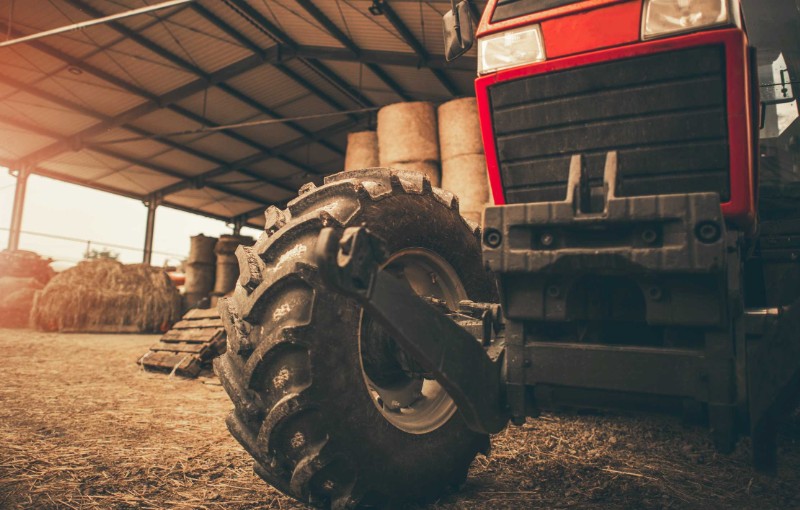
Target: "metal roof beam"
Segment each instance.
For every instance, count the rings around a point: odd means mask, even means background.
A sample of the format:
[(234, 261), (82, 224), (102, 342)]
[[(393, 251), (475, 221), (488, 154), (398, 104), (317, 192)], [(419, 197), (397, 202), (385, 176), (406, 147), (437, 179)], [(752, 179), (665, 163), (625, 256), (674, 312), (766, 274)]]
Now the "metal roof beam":
[[(295, 41), (244, 0), (224, 0), (225, 4), (229, 6), (233, 11), (247, 19), (268, 36), (282, 45), (293, 50), (299, 46)], [(305, 63), (352, 100), (363, 107), (370, 107), (375, 105), (357, 89), (347, 82), (328, 67), (314, 58), (299, 58)]]
[(265, 57), (268, 62), (273, 63), (287, 62), (294, 58), (316, 58), (324, 60), (408, 67), (418, 68), (445, 69), (475, 73), (477, 69), (477, 60), (473, 57), (461, 57), (457, 60), (449, 63), (441, 55), (428, 55), (427, 61), (414, 53), (362, 49), (358, 55), (345, 48), (338, 48), (302, 45), (293, 49), (280, 46), (276, 46), (265, 50)]
[[(150, 51), (205, 81), (207, 85), (211, 85), (210, 76), (198, 67), (124, 25), (115, 21), (110, 21), (108, 26)], [(227, 93), (234, 91), (239, 100), (246, 98), (251, 109), (255, 104), (264, 107), (255, 100), (238, 91), (229, 85), (220, 82), (214, 83), (219, 88)], [(223, 134), (262, 151), (268, 151), (267, 147), (237, 133), (230, 131)], [(95, 9), (81, 0), (64, 0), (71, 5), (94, 16), (103, 16), (102, 12)], [(182, 113), (193, 120), (212, 126), (219, 125), (211, 122), (198, 115)], [(314, 169), (304, 165), (286, 161), (289, 163), (308, 172), (314, 173)], [(261, 113), (266, 113), (271, 110), (266, 109)], [(192, 113), (187, 110), (181, 108), (182, 111)]]
[[(427, 50), (415, 37), (402, 20), (390, 6), (388, 0), (382, 0), (380, 4), (383, 14), (404, 40), (424, 62), (430, 59), (430, 55)], [(461, 95), (462, 93), (458, 86), (449, 78), (443, 70), (439, 69), (431, 69), (431, 71), (437, 79), (451, 95)]]
[[(240, 160), (229, 165), (216, 168), (197, 176), (162, 188), (157, 192), (163, 196), (178, 192), (182, 190), (193, 186), (197, 183), (221, 176), (236, 170), (237, 165), (245, 166), (257, 163), (270, 158), (271, 156), (261, 154), (257, 154)], [(349, 120), (334, 125), (319, 131), (318, 134), (322, 136), (331, 136), (353, 128), (356, 124), (353, 120)], [(275, 152), (280, 154), (292, 151), (308, 143), (302, 136), (275, 148)], [(244, 175), (258, 177), (258, 174), (251, 174), (247, 173)], [(292, 189), (292, 194), (297, 191)], [(240, 170), (237, 171), (244, 173)]]
[[(192, 8), (200, 15), (215, 26), (230, 36), (234, 38), (241, 44), (245, 46), (263, 61), (266, 61), (264, 52), (251, 40), (229, 25), (207, 9), (198, 3), (193, 3)], [(225, 83), (219, 83), (219, 88), (240, 101), (257, 110), (265, 114), (278, 119), (282, 119), (284, 117), (265, 105), (257, 101)], [(314, 140), (337, 154), (344, 155), (344, 151), (339, 147), (332, 144), (325, 140), (319, 138), (312, 132), (296, 122), (290, 121), (283, 123), (297, 132)]]
[[(261, 152), (233, 162), (229, 163), (191, 148), (182, 146), (167, 140), (157, 140), (163, 144), (169, 145), (210, 161), (219, 163), (218, 167), (198, 176), (191, 176), (178, 175), (182, 180), (158, 191), (161, 193), (173, 193), (196, 185), (203, 179), (208, 179), (236, 171), (275, 187), (294, 194), (296, 189), (257, 173), (250, 171), (242, 167), (272, 158), (284, 160), (286, 154), (309, 143), (306, 137), (301, 136), (266, 152)], [(84, 115), (103, 119), (101, 115), (81, 105), (47, 92), (28, 87), (27, 92)], [(346, 120), (319, 131), (317, 135), (323, 138), (333, 136), (356, 126), (358, 121)], [(62, 135), (52, 132), (42, 133), (41, 128), (32, 124), (25, 124), (30, 131), (39, 133), (57, 140), (57, 143), (66, 144), (66, 138)], [(0, 83), (4, 83), (19, 89), (26, 85), (22, 82), (0, 75)], [(153, 136), (153, 134), (143, 129), (132, 126), (126, 128), (141, 136)], [(107, 150), (104, 145), (90, 144), (83, 145), (85, 148), (99, 152)], [(26, 157), (18, 163), (23, 163), (29, 166), (36, 166)], [(119, 159), (126, 160), (115, 152), (111, 156)], [(141, 164), (139, 160), (134, 160), (133, 164)]]
[[(179, 179), (192, 179), (188, 176), (178, 171), (150, 161), (144, 161), (113, 150), (102, 147), (92, 147), (91, 150), (100, 154), (134, 165), (149, 169), (165, 175)], [(63, 140), (63, 136), (58, 133), (37, 125), (24, 121), (7, 117), (0, 115), (0, 122), (14, 126), (36, 134), (57, 140)], [(219, 184), (213, 183), (206, 186), (221, 192), (257, 203), (263, 203), (265, 199)], [(30, 166), (25, 160), (21, 160), (14, 163), (12, 168), (16, 168)]]
[[(137, 87), (113, 75), (51, 47), (39, 41), (31, 41), (30, 45), (51, 56), (96, 76), (111, 84), (149, 101), (154, 104), (158, 105), (159, 97)], [(69, 108), (89, 116), (113, 122), (113, 120), (75, 103), (64, 100), (57, 96), (49, 94), (47, 99), (57, 104), (65, 105)], [(175, 105), (167, 105), (166, 108), (201, 124), (212, 127), (218, 125), (182, 107)], [(272, 151), (267, 147), (237, 133), (231, 132), (221, 132), (225, 135), (250, 146), (264, 153), (272, 155)], [(50, 153), (56, 149), (44, 148), (40, 151), (48, 150), (46, 157), (44, 152), (37, 151), (26, 158), (33, 165), (71, 149), (69, 148)], [(34, 91), (41, 96), (43, 92), (32, 88), (26, 84), (12, 80), (17, 84), (12, 84), (7, 77), (0, 76), (17, 89), (33, 93)], [(314, 169), (304, 164), (282, 157), (285, 162), (304, 171), (314, 173)], [(133, 126), (123, 125), (126, 129), (136, 130), (140, 129)], [(8, 27), (0, 21), (0, 27)]]
[[(112, 188), (101, 184), (84, 180), (71, 176), (36, 167), (29, 170), (33, 174), (67, 183), (85, 187), (135, 200), (144, 202), (149, 197), (146, 195), (141, 195)], [(189, 208), (166, 200), (162, 200), (160, 205), (185, 212), (206, 217), (225, 222), (230, 222), (234, 220), (234, 217), (226, 217)], [(15, 162), (11, 160), (4, 159), (0, 159), (0, 165), (5, 166), (12, 166)], [(251, 212), (257, 209), (254, 209), (245, 213), (251, 218), (257, 216)], [(260, 228), (260, 226), (250, 223), (249, 226), (256, 228)], [(266, 206), (258, 208), (264, 210)], [(236, 216), (239, 217), (244, 216), (241, 214)]]
[[(361, 53), (361, 49), (345, 34), (339, 29), (337, 25), (324, 14), (314, 3), (309, 0), (296, 0), (303, 8), (307, 12), (316, 20), (338, 41), (346, 48), (357, 56)], [(377, 64), (369, 63), (365, 66), (401, 98), (406, 101), (413, 99), (398, 83), (381, 68)]]
[[(24, 89), (26, 92), (87, 116), (109, 120), (100, 114), (81, 105), (44, 91), (29, 87)], [(56, 142), (23, 158), (22, 162), (30, 166), (34, 166), (51, 157), (43, 158), (39, 157), (38, 153), (54, 146), (65, 147), (69, 150), (78, 150), (83, 147), (93, 150), (97, 150), (98, 145), (90, 143), (75, 146), (76, 138), (58, 135)], [(245, 169), (237, 168), (234, 163), (227, 163), (220, 159), (197, 150), (176, 143), (168, 140), (158, 140), (160, 143), (223, 166), (231, 171), (237, 170), (243, 173), (249, 173)], [(260, 180), (292, 193), (297, 191), (281, 183), (259, 175)], [(0, 76), (0, 83), (4, 83), (19, 89), (26, 86), (25, 84), (6, 76)], [(134, 126), (121, 126), (140, 136), (154, 136), (150, 132)], [(269, 153), (260, 152), (256, 156), (271, 157), (283, 157), (269, 150)]]

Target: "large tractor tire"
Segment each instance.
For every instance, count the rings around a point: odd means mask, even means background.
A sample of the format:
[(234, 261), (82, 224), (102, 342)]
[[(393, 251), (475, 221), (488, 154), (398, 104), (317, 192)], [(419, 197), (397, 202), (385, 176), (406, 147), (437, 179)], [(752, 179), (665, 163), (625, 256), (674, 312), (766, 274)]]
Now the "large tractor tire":
[(227, 421), (230, 431), (255, 460), (255, 471), (268, 483), (292, 497), (315, 506), (337, 508), (378, 507), (412, 501), (426, 501), (463, 482), (475, 454), (488, 447), (488, 436), (469, 431), (447, 393), (433, 380), (426, 377), (385, 332), (354, 303), (322, 286), (313, 255), (320, 230), (325, 227), (365, 226), (386, 241), (390, 254), (385, 269), (407, 280), (416, 293), (441, 299), (454, 309), (460, 299), (489, 300), (496, 290), (482, 263), (478, 227), (459, 216), (457, 200), (452, 194), (432, 187), (423, 175), (379, 168), (332, 175), (321, 188), (305, 187), (286, 209), (268, 208), (264, 234), (252, 248), (238, 248), (241, 276), (233, 296), (219, 302), (228, 337), (227, 353), (215, 361), (215, 369), (235, 406)]

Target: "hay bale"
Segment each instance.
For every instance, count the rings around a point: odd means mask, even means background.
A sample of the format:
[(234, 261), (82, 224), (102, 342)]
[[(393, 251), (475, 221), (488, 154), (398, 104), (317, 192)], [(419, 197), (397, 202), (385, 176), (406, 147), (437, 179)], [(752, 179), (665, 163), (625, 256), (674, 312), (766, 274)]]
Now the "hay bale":
[(197, 307), (199, 302), (209, 298), (214, 289), (216, 278), (216, 265), (196, 262), (186, 264), (184, 291), (183, 308), (184, 311)]
[(443, 161), (442, 168), (442, 188), (456, 194), (459, 200), (459, 208), (462, 215), (473, 221), (480, 223), (483, 211), (490, 199), (485, 157), (481, 154), (466, 154)]
[(439, 148), (435, 106), (428, 102), (406, 102), (393, 104), (380, 109), (377, 116), (378, 120), (378, 135), (379, 157), (380, 166), (392, 166), (396, 163), (423, 161), (439, 161)]
[(438, 162), (432, 161), (418, 161), (414, 162), (401, 162), (390, 164), (390, 168), (401, 170), (413, 171), (422, 173), (429, 178), (433, 186), (438, 187), (441, 185), (441, 174)]
[(24, 277), (2, 276), (0, 280), (0, 327), (15, 328), (23, 328), (29, 326), (29, 319), (36, 292), (43, 288), (44, 284), (34, 277)]
[(54, 277), (39, 294), (33, 307), (31, 318), (36, 328), (45, 331), (114, 332), (162, 332), (180, 318), (180, 295), (164, 271), (142, 264), (125, 265), (109, 258), (89, 261), (84, 261)]
[(0, 277), (11, 276), (11, 277), (34, 278), (43, 284), (45, 284), (55, 275), (55, 271), (49, 266), (53, 259), (42, 257), (35, 252), (23, 250), (4, 250), (0, 252)]
[(216, 277), (214, 289), (214, 294), (218, 296), (223, 296), (230, 292), (234, 289), (239, 276), (239, 264), (235, 252), (239, 245), (250, 246), (254, 245), (254, 239), (248, 236), (222, 235), (216, 245), (215, 250), (217, 259), (216, 270)]
[(484, 154), (477, 104), (474, 96), (452, 100), (440, 105), (437, 112), (438, 116), (438, 130), (441, 158), (443, 162), (451, 158), (471, 154)]
[(347, 146), (345, 158), (344, 171), (355, 170), (375, 167), (379, 166), (378, 147), (378, 139), (376, 131), (362, 131), (356, 132), (348, 133), (347, 140)]
[(201, 234), (191, 237), (189, 256), (186, 263), (183, 306), (184, 311), (194, 307), (200, 302), (208, 298), (214, 289), (216, 277), (216, 255), (214, 249), (218, 241), (217, 237), (211, 237)]
[(200, 234), (190, 238), (190, 250), (187, 263), (192, 264), (192, 263), (215, 264), (216, 258), (214, 251), (215, 246), (218, 240), (216, 237), (210, 237)]

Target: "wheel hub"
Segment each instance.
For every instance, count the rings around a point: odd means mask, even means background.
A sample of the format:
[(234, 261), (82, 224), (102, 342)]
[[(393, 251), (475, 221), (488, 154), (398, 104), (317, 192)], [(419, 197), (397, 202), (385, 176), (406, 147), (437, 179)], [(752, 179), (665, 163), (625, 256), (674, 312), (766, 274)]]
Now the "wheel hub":
[[(360, 332), (361, 367), (365, 382), (374, 403), (385, 419), (401, 430), (414, 434), (423, 434), (431, 432), (446, 424), (456, 411), (456, 405), (439, 383), (429, 377), (421, 369), (368, 314), (362, 313)], [(399, 251), (389, 258), (382, 269), (392, 273), (406, 282), (418, 295), (435, 298), (445, 302), (451, 310), (456, 309), (460, 300), (467, 299), (466, 292), (457, 274), (450, 264), (437, 254), (423, 248), (412, 248)]]

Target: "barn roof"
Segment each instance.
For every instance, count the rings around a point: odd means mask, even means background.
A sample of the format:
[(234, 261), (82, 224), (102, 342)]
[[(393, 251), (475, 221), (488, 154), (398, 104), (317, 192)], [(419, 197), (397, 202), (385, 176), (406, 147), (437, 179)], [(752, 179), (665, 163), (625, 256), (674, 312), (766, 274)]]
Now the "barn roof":
[[(442, 57), (441, 15), (450, 8), (449, 0), (200, 0), (0, 48), (0, 165), (147, 201), (154, 199), (166, 205), (228, 221), (245, 220), (252, 225), (261, 225), (264, 206), (293, 198), (300, 185), (341, 169), (347, 132), (372, 126), (375, 107), (403, 100), (443, 101), (456, 96), (471, 95), (475, 69), (474, 53), (448, 65)], [(9, 0), (0, 13), (0, 30), (8, 40), (157, 3), (153, 0)], [(282, 122), (220, 130), (210, 128), (271, 119)], [(485, 2), (473, 2), (477, 12)]]

